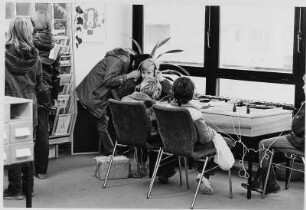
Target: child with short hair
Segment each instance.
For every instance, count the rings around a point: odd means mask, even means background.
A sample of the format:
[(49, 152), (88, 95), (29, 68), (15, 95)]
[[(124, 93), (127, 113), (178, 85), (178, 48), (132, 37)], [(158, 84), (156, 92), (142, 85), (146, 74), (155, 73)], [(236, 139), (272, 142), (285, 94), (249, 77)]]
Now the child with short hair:
[(160, 72), (158, 71), (159, 67), (158, 63), (153, 59), (151, 58), (147, 58), (139, 64), (137, 68), (139, 71), (141, 76), (136, 80), (131, 80), (126, 83), (120, 87), (119, 87), (117, 92), (119, 97), (122, 98), (128, 95), (133, 93), (136, 90), (140, 91), (139, 90), (140, 83), (147, 78), (156, 78), (159, 82), (160, 83), (162, 88), (160, 96), (154, 100), (159, 100), (167, 97), (171, 97), (173, 96), (172, 91), (172, 86), (168, 80), (162, 76)]
[[(181, 77), (176, 79), (173, 85), (173, 92), (176, 103), (171, 105), (177, 107), (177, 106), (186, 108), (190, 112), (191, 116), (194, 121), (198, 136), (197, 141), (194, 146), (195, 150), (199, 151), (203, 149), (214, 148), (213, 139), (216, 132), (206, 124), (202, 113), (200, 109), (191, 102), (195, 90), (195, 86), (191, 79), (187, 77)], [(207, 194), (213, 194), (213, 190), (210, 183), (208, 179), (211, 174), (205, 173), (200, 186), (202, 193)], [(207, 167), (207, 168), (211, 168), (214, 163), (211, 161)], [(201, 173), (199, 173), (197, 177), (197, 181), (199, 181)], [(230, 140), (226, 138), (223, 139), (229, 142)], [(201, 171), (200, 167), (198, 167), (197, 171)]]

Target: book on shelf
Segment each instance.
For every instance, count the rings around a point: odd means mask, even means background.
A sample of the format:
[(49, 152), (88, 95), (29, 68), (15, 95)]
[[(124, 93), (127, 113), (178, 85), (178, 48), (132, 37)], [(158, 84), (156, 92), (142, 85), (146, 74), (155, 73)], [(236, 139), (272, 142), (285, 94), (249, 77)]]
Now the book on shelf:
[(71, 114), (59, 114), (58, 116), (56, 125), (54, 130), (54, 134), (55, 136), (68, 134), (70, 125), (71, 118)]
[(70, 83), (71, 78), (71, 74), (61, 74), (59, 75), (60, 79), (60, 86), (64, 85), (65, 84)]
[(60, 66), (60, 74), (70, 74), (71, 72), (71, 65), (66, 65), (68, 66)]

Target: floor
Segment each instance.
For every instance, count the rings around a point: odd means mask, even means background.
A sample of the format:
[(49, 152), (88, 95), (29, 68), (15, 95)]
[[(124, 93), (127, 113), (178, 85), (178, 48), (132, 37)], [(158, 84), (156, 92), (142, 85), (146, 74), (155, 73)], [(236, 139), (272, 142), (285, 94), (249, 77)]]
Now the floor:
[[(196, 186), (195, 178), (197, 173), (190, 169), (189, 177), (190, 183), (190, 189), (187, 191), (183, 176), (183, 186), (179, 186), (179, 177), (178, 173), (165, 185), (156, 182), (151, 195), (151, 199), (147, 199), (146, 195), (150, 181), (149, 177), (114, 180), (109, 180), (109, 187), (105, 189), (102, 188), (102, 182), (94, 176), (93, 159), (96, 155), (80, 155), (76, 156), (66, 155), (62, 155), (57, 159), (50, 160), (48, 176), (45, 180), (34, 179), (35, 185), (33, 203), (33, 208), (117, 208), (180, 209), (188, 209), (192, 201)], [(246, 199), (246, 190), (239, 185), (247, 180), (239, 176), (237, 169), (232, 172), (233, 190), (233, 199), (228, 198), (228, 181), (227, 172), (220, 171), (210, 178), (214, 191), (214, 195), (209, 195), (199, 194), (195, 204), (195, 209), (258, 209), (262, 210), (267, 209), (292, 209), (299, 210), (304, 208), (304, 181), (292, 182), (289, 190), (283, 190), (277, 194), (268, 195), (265, 199), (261, 199), (258, 193), (252, 193), (252, 199)], [(25, 207), (25, 200), (17, 201), (11, 201), (3, 200), (3, 207)], [(3, 182), (4, 188), (7, 187), (7, 175), (5, 171)], [(283, 189), (284, 187), (284, 182), (279, 182)]]

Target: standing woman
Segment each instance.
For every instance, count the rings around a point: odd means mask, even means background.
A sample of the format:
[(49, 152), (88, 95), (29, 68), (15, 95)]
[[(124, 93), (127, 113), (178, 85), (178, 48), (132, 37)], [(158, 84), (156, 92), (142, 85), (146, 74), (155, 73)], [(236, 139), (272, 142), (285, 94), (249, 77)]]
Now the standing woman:
[(49, 57), (50, 52), (54, 47), (54, 42), (52, 33), (51, 28), (51, 20), (48, 14), (44, 11), (39, 10), (30, 18), (34, 28), (33, 42), (35, 47), (38, 49), (40, 58), (42, 65), (43, 79), (43, 83), (48, 89), (47, 93), (48, 99), (45, 103), (38, 105), (38, 125), (36, 129), (36, 140), (34, 149), (35, 169), (36, 176), (40, 179), (44, 179), (46, 177), (48, 165), (49, 147), (49, 129), (48, 131), (49, 113), (51, 108), (54, 104), (54, 102), (57, 98), (59, 90), (59, 56), (56, 55), (55, 59)]
[[(15, 97), (30, 99), (33, 101), (33, 129), (37, 124), (37, 101), (36, 94), (43, 96), (45, 89), (42, 84), (42, 75), (41, 64), (39, 59), (38, 52), (32, 41), (33, 27), (30, 21), (26, 18), (16, 17), (10, 24), (7, 37), (5, 56), (5, 95)], [(3, 195), (5, 199), (15, 199), (19, 200), (24, 198), (25, 188), (27, 185), (27, 173), (24, 173), (24, 169), (18, 165), (12, 165), (8, 170), (8, 176), (9, 182), (8, 189), (4, 190)], [(31, 183), (32, 182), (31, 190), (33, 193), (33, 175)]]

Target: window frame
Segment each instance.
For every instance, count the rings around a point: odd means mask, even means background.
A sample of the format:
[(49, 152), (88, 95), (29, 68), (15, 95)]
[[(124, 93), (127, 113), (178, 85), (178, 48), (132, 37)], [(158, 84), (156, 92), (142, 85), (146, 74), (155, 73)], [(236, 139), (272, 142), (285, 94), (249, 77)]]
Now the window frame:
[[(298, 54), (297, 49), (298, 44), (297, 39), (299, 31), (305, 35), (306, 33), (306, 7), (295, 7), (294, 18), (293, 65), (292, 73), (269, 72), (265, 71), (255, 71), (244, 69), (235, 69), (219, 68), (219, 52), (220, 48), (219, 44), (220, 28), (220, 6), (205, 6), (205, 30), (203, 40), (204, 38), (204, 67), (186, 65), (182, 65), (190, 74), (192, 76), (199, 76), (206, 77), (206, 95), (218, 95), (218, 79), (227, 79), (248, 81), (273, 83), (284, 84), (291, 84), (295, 85), (295, 99), (294, 106), (298, 108), (305, 99), (303, 89), (303, 76), (305, 73), (306, 48), (305, 39), (302, 39), (299, 44), (300, 46), (300, 51)], [(144, 27), (144, 14), (143, 5), (133, 5), (133, 38), (139, 42), (142, 48), (143, 47)], [(208, 46), (208, 33), (209, 35), (209, 46)], [(161, 66), (161, 68), (166, 68), (166, 66)]]

